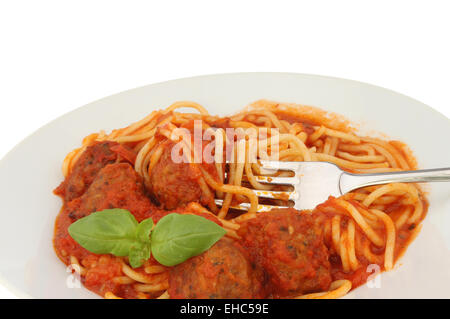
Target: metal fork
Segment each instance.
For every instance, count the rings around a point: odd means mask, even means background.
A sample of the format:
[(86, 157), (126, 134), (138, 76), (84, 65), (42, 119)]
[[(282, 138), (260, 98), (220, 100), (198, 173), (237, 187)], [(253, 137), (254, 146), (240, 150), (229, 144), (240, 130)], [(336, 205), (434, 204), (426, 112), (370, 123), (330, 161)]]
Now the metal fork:
[[(294, 191), (278, 191), (252, 190), (259, 198), (278, 199), (295, 202), (294, 208), (298, 210), (311, 209), (327, 200), (329, 196), (338, 197), (358, 188), (369, 186), (392, 183), (401, 183), (440, 182), (450, 181), (450, 168), (444, 168), (409, 171), (367, 174), (351, 174), (340, 169), (337, 165), (327, 162), (294, 162), (260, 161), (262, 168), (269, 172), (273, 173), (279, 170), (293, 172), (294, 176), (286, 177), (256, 176), (256, 180), (261, 183), (275, 185), (289, 185), (293, 187)], [(262, 205), (258, 205), (258, 212), (268, 211), (274, 208), (284, 208), (289, 206)], [(247, 203), (242, 203), (231, 208), (243, 210), (248, 210), (251, 204)], [(215, 201), (217, 205), (221, 206), (223, 201), (217, 198)]]

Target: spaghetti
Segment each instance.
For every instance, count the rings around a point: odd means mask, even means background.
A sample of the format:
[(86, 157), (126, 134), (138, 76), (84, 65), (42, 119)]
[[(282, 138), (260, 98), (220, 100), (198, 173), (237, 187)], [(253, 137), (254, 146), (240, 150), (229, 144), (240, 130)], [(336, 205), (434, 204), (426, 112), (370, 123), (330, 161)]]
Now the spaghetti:
[[(67, 155), (63, 163), (63, 173), (66, 179), (55, 192), (65, 198), (65, 206), (57, 220), (55, 243), (57, 254), (67, 264), (76, 265), (87, 287), (107, 298), (170, 298), (170, 269), (159, 264), (152, 258), (138, 269), (131, 269), (126, 258), (90, 254), (65, 237), (65, 230), (71, 222), (67, 207), (83, 208), (78, 196), (67, 197), (69, 180), (80, 171), (78, 167), (92, 146), (107, 142), (111, 152), (100, 156), (92, 155), (91, 161), (103, 162), (100, 166), (115, 162), (129, 162), (156, 204), (139, 204), (135, 210), (148, 212), (135, 215), (137, 219), (145, 215), (157, 220), (157, 216), (163, 216), (167, 210), (201, 214), (218, 222), (227, 230), (227, 237), (238, 242), (242, 241), (242, 231), (250, 222), (257, 223), (259, 217), (258, 206), (262, 203), (252, 190), (279, 191), (287, 190), (285, 186), (263, 184), (257, 177), (290, 176), (281, 170), (274, 175), (268, 175), (258, 163), (257, 159), (269, 159), (276, 155), (282, 161), (326, 161), (334, 163), (348, 172), (357, 173), (385, 172), (416, 169), (415, 162), (402, 143), (357, 136), (347, 121), (311, 107), (260, 100), (250, 105), (242, 111), (229, 117), (212, 116), (198, 103), (185, 101), (174, 103), (165, 110), (155, 111), (139, 121), (108, 134), (103, 131), (87, 136), (80, 147)], [(377, 265), (380, 271), (391, 270), (418, 229), (427, 211), (427, 202), (418, 185), (395, 183), (386, 185), (366, 187), (349, 193), (339, 198), (331, 198), (311, 211), (300, 213), (312, 216), (316, 233), (320, 235), (328, 251), (331, 282), (326, 290), (287, 295), (272, 293), (265, 297), (320, 298), (338, 298), (367, 281), (371, 273), (367, 271), (369, 265)], [(195, 133), (196, 120), (202, 123), (201, 133), (215, 143), (210, 147), (203, 141), (198, 150), (192, 137)], [(246, 130), (251, 128), (255, 132), (256, 144), (247, 134), (243, 139), (227, 133), (228, 128)], [(169, 158), (175, 145), (181, 145), (183, 163), (175, 165)], [(208, 148), (214, 159), (208, 163), (198, 159)], [(250, 204), (247, 212), (237, 211), (233, 207), (244, 202)], [(85, 192), (92, 180), (83, 177), (81, 193)], [(192, 108), (199, 113), (178, 112), (178, 108)], [(286, 231), (292, 236), (298, 231), (290, 224)], [(287, 202), (281, 197), (270, 202), (276, 204)], [(222, 205), (216, 204), (215, 199), (222, 199)]]

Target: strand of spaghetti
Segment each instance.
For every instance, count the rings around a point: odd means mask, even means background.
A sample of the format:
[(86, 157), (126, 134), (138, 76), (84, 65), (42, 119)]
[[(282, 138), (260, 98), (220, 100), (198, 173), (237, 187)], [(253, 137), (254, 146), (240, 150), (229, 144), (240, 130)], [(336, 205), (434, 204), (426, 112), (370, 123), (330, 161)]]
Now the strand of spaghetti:
[[(234, 144), (231, 155), (232, 161), (230, 168), (230, 179), (228, 182), (229, 185), (233, 185), (240, 186), (243, 178), (243, 171), (244, 165), (239, 166), (239, 144)], [(232, 201), (234, 194), (232, 193), (228, 193), (225, 195), (225, 199), (221, 209), (219, 213), (219, 218), (225, 218)], [(235, 194), (238, 201), (244, 201), (245, 199), (239, 194)], [(242, 148), (242, 141), (240, 144)], [(242, 151), (241, 153), (240, 153), (242, 158)]]
[[(288, 150), (284, 150), (280, 151), (280, 154), (279, 159), (281, 161), (302, 161), (303, 159), (302, 152), (292, 149), (286, 149)], [(312, 154), (311, 155), (311, 159), (314, 160), (314, 158)], [(312, 151), (310, 148), (309, 152), (311, 153)]]
[(296, 135), (304, 131), (304, 126), (300, 123), (293, 123), (290, 127), (289, 131), (287, 131), (291, 134)]
[[(200, 176), (197, 182), (204, 196), (209, 199), (208, 203), (208, 207), (210, 208), (212, 212), (217, 212), (218, 210), (214, 200), (214, 196), (210, 189), (205, 181), (205, 180), (204, 176)], [(198, 164), (194, 164), (192, 165), (196, 165)], [(199, 165), (198, 165), (199, 167), (201, 166)]]
[(294, 135), (290, 134), (280, 134), (279, 137), (279, 142), (287, 141), (291, 142), (296, 145), (298, 149), (302, 154), (304, 161), (311, 161), (311, 155), (308, 148), (306, 146), (299, 138)]
[(276, 116), (275, 114), (271, 112), (266, 109), (261, 109), (257, 110), (254, 110), (247, 113), (248, 114), (258, 114), (266, 116), (272, 123), (273, 125), (281, 131), (283, 132), (288, 130), (280, 121)]
[(366, 240), (363, 244), (363, 253), (365, 258), (370, 262), (374, 264), (382, 264), (383, 262), (384, 256), (381, 256), (373, 254), (371, 249), (370, 246), (371, 245), (370, 241)]
[(337, 151), (337, 156), (343, 159), (344, 159), (356, 162), (385, 162), (386, 160), (385, 156), (379, 155), (361, 155), (359, 156), (353, 155), (349, 153), (341, 151)]
[(367, 223), (355, 207), (348, 202), (344, 200), (340, 199), (336, 199), (335, 202), (340, 206), (348, 211), (348, 212), (370, 240), (377, 246), (380, 247), (384, 245), (384, 241), (383, 240)]
[(294, 298), (297, 299), (336, 299), (341, 297), (345, 295), (351, 290), (352, 286), (352, 285), (351, 281), (347, 280), (337, 280), (333, 282), (332, 282), (330, 286), (330, 290), (328, 292), (324, 292), (308, 294), (296, 297)]
[(211, 215), (219, 219), (219, 220), (225, 228), (228, 228), (232, 230), (236, 230), (240, 228), (240, 225), (235, 223), (231, 221), (220, 218), (209, 211), (204, 207), (198, 203), (194, 202), (191, 202), (188, 207), (193, 209), (194, 211), (203, 213)]
[[(230, 207), (233, 196), (233, 194), (231, 193), (226, 193), (225, 198), (223, 201), (222, 207), (221, 208), (218, 214), (218, 217), (223, 219), (226, 217), (229, 207)], [(229, 169), (230, 175), (228, 182), (228, 183), (233, 184), (234, 182), (235, 169), (235, 165), (233, 162), (230, 166), (230, 171)]]
[(332, 244), (330, 245), (333, 245), (332, 238), (332, 232), (331, 228), (332, 220), (327, 218), (328, 219), (322, 220), (321, 218), (317, 218), (315, 222), (316, 223), (315, 225), (316, 229), (322, 227), (319, 225), (324, 225), (322, 226), (323, 230), (323, 235), (325, 243), (326, 242), (331, 242)]
[[(244, 179), (243, 173), (245, 166), (246, 153), (245, 150), (246, 146), (245, 140), (241, 140), (236, 144), (234, 144), (233, 153), (234, 164), (230, 167), (233, 171), (233, 181), (228, 183), (228, 184), (237, 186), (241, 186), (242, 182), (245, 178)], [(234, 195), (237, 201), (242, 202), (246, 200), (244, 196), (240, 194), (229, 194), (230, 201), (230, 205)]]
[(276, 137), (271, 137), (269, 143), (268, 141), (269, 139), (259, 140), (258, 143), (258, 159), (261, 160), (278, 160), (278, 158), (276, 158), (277, 154), (279, 155), (280, 151), (287, 149), (282, 147), (283, 145), (278, 140), (274, 143), (271, 141), (278, 138), (278, 136)]
[[(158, 148), (153, 147), (145, 156), (141, 167), (142, 167), (141, 177), (142, 175), (144, 178), (145, 183), (147, 186), (150, 185), (150, 177), (148, 169), (149, 166), (153, 155), (155, 151)], [(156, 140), (155, 143), (156, 145)]]
[(410, 168), (407, 162), (396, 148), (387, 142), (383, 141), (373, 138), (366, 137), (361, 139), (363, 140), (363, 141), (381, 146), (390, 152), (395, 159), (399, 165), (403, 170), (409, 170)]
[(334, 215), (331, 222), (332, 234), (332, 241), (335, 249), (338, 254), (340, 253), (340, 244), (339, 246), (341, 234), (340, 233), (340, 226), (341, 216), (339, 215)]
[(207, 121), (208, 121), (207, 116), (206, 115), (190, 113), (187, 114), (175, 112), (171, 112), (173, 119), (172, 117), (171, 123), (178, 127), (183, 127), (187, 126), (194, 121), (200, 120), (201, 122), (202, 128), (206, 129), (210, 127), (210, 126)]
[(406, 222), (409, 218), (412, 212), (412, 208), (410, 207), (406, 207), (400, 215), (395, 222), (395, 226), (397, 230), (401, 229)]
[(250, 213), (246, 212), (248, 213), (244, 213), (230, 220), (237, 223), (241, 223), (247, 220), (253, 219), (253, 218), (257, 217), (257, 213)]
[(309, 136), (309, 142), (312, 143), (313, 143), (319, 139), (325, 132), (326, 128), (324, 126), (320, 126), (320, 127), (315, 129), (315, 131), (311, 134)]
[[(152, 284), (160, 280), (161, 279), (160, 275), (154, 275), (150, 276), (137, 272), (132, 269), (122, 261), (122, 270), (125, 275), (129, 277), (138, 282), (148, 284)], [(165, 273), (161, 273), (161, 275), (165, 274)]]
[[(236, 149), (234, 146), (231, 151), (231, 162), (229, 166), (229, 170), (228, 183), (229, 184), (233, 185), (235, 180), (236, 172)], [(219, 217), (224, 219), (226, 216), (232, 200), (233, 198), (233, 194), (231, 193), (226, 193), (221, 209), (218, 215)]]
[(372, 147), (368, 144), (360, 144), (354, 145), (356, 144), (350, 144), (340, 143), (338, 149), (342, 151), (357, 153), (361, 153), (364, 152), (368, 154), (366, 155), (375, 155), (375, 151), (373, 147)]
[(204, 107), (197, 103), (190, 101), (179, 101), (177, 102), (176, 102), (171, 105), (164, 110), (163, 113), (166, 114), (178, 108), (184, 108), (182, 107), (189, 108), (193, 108), (197, 110), (202, 114), (205, 115), (209, 115), (209, 113)]
[(241, 121), (230, 121), (230, 123), (229, 123), (232, 128), (256, 128), (258, 127), (254, 124), (249, 122)]
[(353, 134), (347, 133), (340, 131), (335, 130), (325, 127), (325, 129), (323, 133), (324, 134), (328, 136), (336, 137), (341, 139), (344, 140), (351, 142), (355, 144), (359, 144), (361, 143), (361, 139)]
[(157, 146), (157, 147), (150, 157), (149, 162), (148, 169), (147, 167), (148, 176), (150, 176), (152, 171), (154, 167), (158, 162), (161, 157), (163, 152), (164, 152), (164, 146), (165, 145), (161, 144)]
[[(272, 186), (271, 185), (263, 184), (257, 181), (253, 173), (252, 167), (252, 164), (250, 161), (249, 156), (250, 152), (248, 151), (249, 143), (247, 143), (246, 158), (245, 165), (244, 163), (244, 168), (248, 182), (250, 183), (253, 188), (263, 190), (271, 190)], [(257, 163), (253, 163), (256, 165), (253, 165), (253, 166), (257, 166), (259, 171), (260, 171), (259, 167)]]
[(371, 208), (374, 209), (381, 210), (382, 212), (385, 208), (385, 205), (372, 205)]
[(144, 271), (148, 274), (158, 274), (163, 272), (167, 270), (165, 267), (157, 265), (149, 265), (144, 267)]
[(236, 231), (231, 229), (225, 228), (226, 232), (226, 235), (229, 237), (240, 240), (241, 238), (237, 233)]
[(136, 135), (122, 136), (117, 137), (111, 140), (118, 142), (118, 143), (122, 143), (135, 142), (148, 139), (154, 136), (156, 132), (156, 128), (153, 129), (145, 133), (140, 134)]
[(347, 246), (348, 238), (348, 234), (347, 230), (344, 230), (341, 235), (339, 245), (339, 254), (341, 259), (342, 267), (344, 272), (349, 272), (350, 268), (350, 265), (348, 251)]
[(388, 215), (381, 211), (374, 209), (369, 210), (383, 221), (385, 225), (386, 235), (386, 242), (385, 251), (384, 264), (385, 270), (389, 271), (393, 268), (394, 260), (394, 253), (396, 233), (395, 230), (395, 226), (392, 220)]
[(247, 179), (253, 188), (261, 190), (271, 190), (272, 188), (272, 186), (267, 184), (263, 184), (257, 181), (253, 173), (251, 164), (249, 163), (245, 163), (245, 166), (244, 166)]
[[(249, 149), (251, 143), (247, 143), (246, 148), (246, 152), (244, 168), (247, 180), (251, 185), (253, 188), (263, 190), (271, 190), (272, 186), (258, 182), (254, 176), (252, 168), (252, 162), (255, 166), (259, 165), (256, 162), (256, 154), (253, 155), (255, 156), (251, 159), (249, 158), (251, 153)], [(258, 168), (259, 172), (260, 171), (259, 166)]]
[[(246, 144), (247, 144), (245, 139), (241, 139), (235, 145), (236, 163), (234, 166), (235, 171), (234, 174), (234, 182), (229, 184), (231, 184), (237, 186), (241, 186), (242, 182), (244, 168), (246, 160)], [(236, 194), (236, 197), (238, 201), (244, 201), (245, 199), (240, 194)]]
[(163, 281), (163, 282), (155, 284), (136, 284), (133, 286), (136, 291), (143, 292), (156, 292), (168, 289), (169, 288), (169, 284), (168, 281)]
[(363, 203), (366, 207), (368, 207), (378, 198), (384, 195), (393, 191), (398, 191), (405, 192), (411, 195), (411, 196), (414, 200), (415, 201), (419, 200), (417, 188), (413, 186), (407, 184), (401, 183), (391, 183), (378, 188), (367, 196)]
[(359, 169), (353, 169), (351, 170), (355, 173), (366, 173), (364, 174), (373, 173), (379, 173), (394, 172), (401, 171), (401, 169), (397, 168), (386, 167), (384, 168), (377, 168)]
[(332, 137), (331, 140), (331, 145), (329, 154), (333, 156), (335, 156), (338, 148), (339, 147), (340, 139), (336, 137)]
[[(216, 162), (215, 165), (217, 174), (219, 178), (219, 182), (223, 184), (224, 184), (224, 172), (223, 165), (219, 163)], [(223, 192), (217, 191), (216, 194), (218, 197), (219, 198), (223, 198)]]
[(374, 149), (379, 153), (385, 157), (390, 164), (391, 167), (394, 168), (398, 168), (399, 166), (396, 161), (394, 156), (387, 150), (383, 147), (379, 145), (375, 144), (366, 144), (370, 147)]
[(347, 245), (348, 257), (349, 265), (352, 270), (352, 271), (356, 271), (359, 267), (359, 263), (356, 257), (355, 250), (355, 225), (354, 223), (351, 219), (348, 224), (347, 231)]
[(135, 153), (136, 154), (140, 153), (139, 152), (144, 146), (148, 141), (149, 140), (142, 140), (142, 141), (135, 143), (135, 144), (132, 148)]
[(419, 198), (415, 205), (415, 209), (412, 215), (408, 220), (408, 223), (412, 224), (418, 222), (421, 217), (423, 213), (423, 203)]
[[(357, 202), (353, 203), (352, 204), (350, 199), (349, 201), (353, 206), (357, 208), (358, 212), (364, 217), (366, 221), (373, 224), (377, 224), (378, 220), (378, 219), (375, 215), (364, 209), (359, 209), (361, 208), (361, 204)], [(342, 197), (345, 198), (345, 197), (346, 196)]]
[[(388, 195), (384, 195), (380, 197), (379, 197), (375, 200), (374, 200), (373, 204), (390, 204), (398, 200), (398, 196)], [(365, 200), (367, 198), (368, 194), (359, 193), (353, 192), (351, 192), (346, 194), (341, 198), (355, 200), (361, 202)]]
[(291, 124), (288, 121), (284, 120), (280, 120), (280, 122), (285, 128), (288, 133), (291, 128)]
[[(219, 178), (219, 182), (223, 184), (224, 182), (224, 156), (223, 151), (226, 147), (224, 142), (225, 138), (225, 131), (221, 128), (220, 128), (214, 132), (214, 141), (215, 145), (214, 152), (214, 160), (217, 173), (217, 174)], [(223, 198), (223, 192), (217, 191), (217, 195), (219, 198)]]
[(362, 241), (368, 241), (368, 240), (365, 236), (361, 234), (357, 234), (355, 237), (355, 253), (358, 257), (363, 256), (364, 256), (363, 251), (363, 246)]
[(203, 168), (200, 168), (204, 176), (207, 183), (213, 188), (217, 190), (217, 189), (224, 192), (236, 194), (240, 194), (247, 197), (249, 199), (250, 203), (250, 207), (248, 211), (249, 213), (256, 212), (258, 204), (258, 199), (256, 195), (249, 189), (244, 187), (231, 185), (221, 185), (216, 182)]
[(296, 135), (303, 143), (307, 143), (306, 142), (308, 138), (308, 136), (306, 132), (300, 132), (300, 133)]
[[(377, 185), (373, 186), (367, 186), (363, 188), (354, 191), (356, 192), (360, 192), (367, 193), (368, 195), (372, 192), (384, 186), (385, 185)], [(389, 192), (390, 195), (397, 196), (401, 196), (405, 195), (405, 192), (402, 190), (393, 190)]]
[(388, 163), (384, 162), (385, 163), (372, 163), (374, 164), (359, 163), (348, 161), (337, 157), (322, 153), (316, 153), (316, 156), (318, 160), (331, 162), (341, 167), (346, 168), (354, 169), (357, 168), (361, 169), (372, 168), (386, 168), (388, 167)]
[(317, 157), (316, 155), (317, 151), (316, 147), (312, 147), (309, 149), (311, 156), (311, 160), (314, 161), (318, 161)]
[[(323, 153), (323, 141), (321, 140), (319, 140), (315, 142), (314, 145), (316, 148), (316, 153)], [(317, 160), (317, 155), (316, 158)]]
[(156, 140), (153, 136), (151, 139), (149, 139), (139, 152), (138, 152), (135, 163), (135, 171), (140, 175), (144, 177), (144, 180), (149, 180), (148, 171), (144, 168), (146, 168), (150, 160), (150, 156), (149, 155), (147, 159), (147, 156), (156, 144)]
[(323, 148), (323, 153), (330, 155), (332, 154), (330, 154), (331, 144), (331, 139), (330, 137), (326, 137), (325, 139), (324, 150)]

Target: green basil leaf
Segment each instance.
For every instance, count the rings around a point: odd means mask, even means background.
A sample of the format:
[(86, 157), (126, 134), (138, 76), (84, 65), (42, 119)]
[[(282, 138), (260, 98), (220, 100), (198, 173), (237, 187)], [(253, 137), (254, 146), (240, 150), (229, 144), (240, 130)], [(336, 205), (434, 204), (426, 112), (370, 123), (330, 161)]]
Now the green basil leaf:
[(181, 214), (171, 213), (162, 218), (157, 224), (153, 230), (151, 236), (151, 250), (154, 257), (161, 264), (167, 266), (173, 266), (183, 262), (192, 257), (200, 254), (207, 250), (221, 238), (226, 232), (224, 229), (215, 223), (203, 217), (190, 214)]
[(129, 254), (129, 260), (130, 264), (133, 268), (137, 268), (143, 265), (144, 262), (150, 258), (151, 254), (151, 250), (150, 241), (146, 242), (148, 243), (139, 243), (131, 247)]
[(150, 234), (152, 230), (154, 224), (152, 219), (150, 218), (144, 220), (137, 226), (136, 233), (137, 239), (143, 242), (150, 242)]
[(135, 218), (129, 211), (122, 209), (109, 209), (97, 212), (78, 220), (69, 226), (68, 231), (71, 237), (84, 248), (91, 252), (98, 254), (112, 254), (116, 256), (127, 256), (132, 246), (137, 243), (136, 236), (136, 229), (138, 224)]

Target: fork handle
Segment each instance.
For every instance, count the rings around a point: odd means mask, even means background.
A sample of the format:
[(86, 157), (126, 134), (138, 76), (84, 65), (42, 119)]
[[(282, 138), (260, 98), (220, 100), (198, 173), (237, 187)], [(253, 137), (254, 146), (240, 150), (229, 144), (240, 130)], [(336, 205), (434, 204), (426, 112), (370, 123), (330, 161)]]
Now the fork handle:
[(343, 172), (340, 178), (339, 185), (341, 193), (343, 194), (362, 187), (392, 183), (407, 183), (430, 182), (450, 182), (450, 168), (439, 168), (437, 169), (431, 169), (411, 171), (405, 171), (390, 173), (360, 174), (354, 174)]

